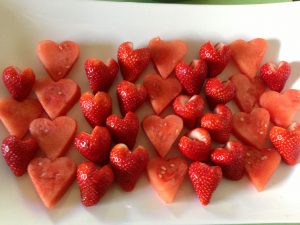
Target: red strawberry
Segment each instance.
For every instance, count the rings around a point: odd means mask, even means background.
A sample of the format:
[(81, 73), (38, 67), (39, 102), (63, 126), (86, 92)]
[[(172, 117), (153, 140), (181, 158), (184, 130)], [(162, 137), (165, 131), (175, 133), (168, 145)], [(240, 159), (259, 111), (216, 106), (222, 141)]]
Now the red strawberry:
[(216, 189), (220, 182), (222, 178), (222, 171), (220, 167), (218, 166), (210, 166), (204, 163), (198, 162), (194, 162), (190, 165), (189, 170), (189, 176), (192, 183), (194, 189), (202, 205), (206, 205), (209, 203), (213, 193)]
[(195, 95), (191, 97), (185, 95), (181, 95), (177, 97), (176, 98), (173, 103), (173, 109), (176, 114), (182, 118), (187, 128), (191, 129), (195, 127), (198, 121), (198, 120), (201, 116), (204, 109), (204, 102), (203, 98), (199, 95)]
[(159, 75), (153, 74), (148, 74), (145, 78), (143, 84), (146, 89), (153, 109), (156, 114), (160, 114), (171, 102), (175, 97), (179, 95), (182, 89), (181, 85), (180, 84), (176, 78), (172, 78), (162, 79)]
[(254, 107), (258, 104), (260, 96), (265, 90), (265, 86), (262, 80), (257, 75), (255, 78), (251, 79), (246, 76), (247, 75), (239, 74), (234, 74), (230, 79), (234, 84), (236, 88), (236, 95), (234, 99), (235, 103), (236, 103), (240, 110), (248, 113), (251, 112)]
[(298, 132), (296, 131), (290, 131), (284, 128), (278, 127), (279, 126), (275, 126), (270, 130), (270, 134), (269, 134), (271, 142), (278, 151), (283, 159), (284, 162), (290, 165), (295, 165), (297, 162), (299, 157), (300, 151), (300, 136)]
[(165, 157), (168, 153), (179, 135), (183, 127), (183, 122), (181, 118), (175, 115), (169, 115), (164, 118), (154, 115), (149, 115), (151, 116), (146, 116), (143, 120), (142, 125), (145, 133), (154, 147), (155, 149), (161, 157)]
[(65, 77), (69, 72), (77, 60), (80, 52), (78, 44), (72, 41), (65, 41), (61, 43), (57, 43), (53, 41), (49, 40), (45, 40), (38, 43), (37, 50), (37, 54), (40, 60), (50, 76), (51, 76), (53, 80), (57, 81)]
[(274, 91), (281, 92), (283, 89), (286, 82), (290, 75), (291, 71), (291, 69), (290, 64), (284, 61), (280, 61), (282, 62), (279, 62), (278, 66), (273, 63), (267, 63), (263, 65), (260, 69), (260, 75), (265, 83), (270, 89)]
[(150, 160), (147, 167), (148, 176), (150, 183), (161, 199), (166, 203), (172, 203), (175, 197), (178, 190), (183, 182), (188, 169), (187, 162), (183, 159), (179, 157), (172, 158), (168, 160), (165, 160), (159, 157), (155, 157)]
[(245, 170), (250, 180), (256, 188), (258, 191), (262, 191), (278, 167), (279, 167), (281, 160), (280, 154), (274, 149), (273, 148), (265, 149), (261, 149), (261, 150), (248, 146), (244, 146), (245, 154)]
[(124, 116), (128, 111), (134, 112), (144, 103), (147, 97), (147, 93), (146, 88), (142, 85), (136, 85), (130, 82), (124, 80), (117, 84), (117, 94), (120, 110), (122, 115)]
[(234, 135), (246, 144), (253, 146), (259, 149), (261, 149), (265, 147), (267, 135), (268, 133), (270, 122), (270, 116), (267, 110), (263, 108), (255, 108), (248, 114), (249, 113), (239, 112), (234, 114), (233, 119), (233, 129)]
[(3, 82), (11, 95), (15, 99), (19, 101), (21, 101), (27, 98), (30, 93), (35, 81), (35, 75), (32, 69), (28, 67), (25, 68), (22, 72), (17, 68), (13, 66), (8, 66), (10, 67), (6, 67), (3, 71)]
[(26, 99), (21, 102), (19, 102), (13, 99), (7, 98), (0, 98), (0, 119), (7, 130), (8, 130), (9, 134), (20, 138), (24, 137), (28, 130), (31, 121), (39, 117), (42, 113), (42, 107), (37, 99)]
[(148, 48), (142, 48), (134, 50), (133, 49), (133, 43), (131, 42), (124, 42), (119, 46), (118, 51), (118, 60), (123, 78), (126, 80), (131, 82), (135, 82), (146, 68), (148, 65), (150, 61), (150, 52)]
[(123, 190), (129, 192), (133, 190), (139, 178), (147, 167), (148, 160), (149, 158), (147, 150), (141, 146), (138, 146), (132, 153), (125, 144), (116, 144), (112, 149), (110, 155), (110, 162), (112, 166), (116, 176), (116, 180)]
[(81, 197), (81, 201), (84, 206), (91, 206), (96, 205), (99, 201), (106, 193), (112, 185), (114, 179), (114, 175), (112, 170), (109, 165), (104, 166), (100, 169), (97, 169), (96, 165), (91, 162), (84, 162), (78, 166), (77, 173), (77, 182), (79, 186)]
[(41, 150), (45, 153), (48, 158), (53, 159), (57, 158), (64, 155), (67, 151), (73, 141), (77, 128), (77, 124), (75, 120), (71, 118), (66, 116), (61, 116), (63, 117), (58, 117), (52, 121), (46, 118), (39, 118), (32, 121), (30, 125), (30, 132), (32, 136), (36, 139)]
[(23, 141), (14, 136), (8, 136), (3, 140), (1, 148), (2, 154), (7, 164), (8, 165), (15, 176), (22, 176), (27, 170), (27, 166), (34, 156), (38, 148), (37, 142), (32, 138), (29, 138)]
[(200, 59), (201, 60), (193, 60), (191, 64), (189, 65), (188, 65), (183, 62), (178, 63), (175, 68), (175, 74), (177, 78), (183, 87), (186, 93), (190, 95), (194, 95), (199, 94), (202, 88), (205, 79), (207, 75), (207, 65), (205, 61)]
[(260, 66), (262, 60), (264, 56), (267, 49), (267, 41), (261, 38), (257, 38), (247, 42), (243, 40), (237, 40), (233, 42), (230, 44), (230, 48), (232, 52), (232, 57), (241, 72), (246, 75), (250, 78), (254, 78)]
[(208, 76), (210, 77), (214, 77), (220, 74), (225, 68), (231, 58), (231, 51), (228, 45), (218, 42), (214, 47), (211, 42), (208, 42), (201, 46), (199, 53), (199, 58), (203, 59), (203, 60), (207, 61), (208, 71)]
[(76, 177), (76, 164), (71, 158), (67, 157), (62, 157), (54, 160), (51, 160), (47, 158), (36, 158), (32, 160), (28, 166), (28, 173), (35, 188), (39, 196), (47, 208), (52, 208), (62, 197), (74, 181)]
[(82, 132), (78, 134), (74, 141), (74, 144), (78, 151), (87, 159), (96, 163), (105, 163), (109, 157), (110, 150), (111, 144), (111, 136), (107, 128), (105, 127), (95, 126), (90, 136), (88, 133)]
[(34, 88), (35, 93), (40, 102), (47, 113), (51, 119), (61, 116), (65, 115), (77, 102), (80, 97), (80, 88), (73, 80), (69, 79), (62, 79), (56, 82), (52, 81), (50, 78), (46, 77), (36, 81)]
[(83, 93), (80, 99), (80, 107), (82, 111), (84, 116), (92, 127), (105, 124), (106, 119), (112, 112), (112, 99), (110, 95), (104, 92), (99, 92), (95, 94), (95, 96), (89, 92)]
[(218, 104), (225, 104), (233, 99), (236, 95), (236, 88), (234, 84), (231, 80), (225, 81), (222, 82), (220, 79), (216, 78), (212, 78), (208, 79), (205, 85), (205, 92), (206, 96), (209, 106), (213, 108)]
[(215, 148), (212, 152), (211, 156), (211, 160), (214, 164), (219, 166), (222, 168), (223, 176), (229, 179), (234, 180), (239, 180), (243, 177), (244, 173), (245, 155), (244, 151), (243, 146), (240, 142), (234, 141), (230, 141), (226, 144), (225, 148)]
[(193, 161), (198, 161), (203, 162), (208, 161), (210, 155), (211, 139), (211, 138), (208, 131), (202, 128), (196, 128), (188, 133), (186, 136), (182, 136), (179, 141), (178, 146), (179, 151), (183, 154), (189, 159)]
[(271, 118), (272, 122), (279, 126), (286, 127), (288, 127), (292, 122), (297, 111), (299, 110), (300, 106), (300, 90), (290, 89), (283, 93), (279, 93), (274, 91), (268, 91), (262, 94), (259, 101), (260, 105), (269, 111)]
[(100, 60), (101, 59), (90, 58), (85, 61), (84, 66), (88, 81), (90, 86), (93, 91), (94, 94), (98, 92), (99, 91), (108, 91), (111, 86), (113, 83), (118, 73), (119, 69), (119, 67), (117, 63), (114, 59), (109, 59), (107, 65)]
[(151, 58), (156, 68), (163, 79), (165, 79), (171, 74), (178, 62), (180, 62), (184, 56), (187, 52), (187, 48), (186, 43), (180, 40), (176, 40), (166, 41), (163, 40), (158, 37), (157, 37), (150, 40), (149, 45), (150, 52), (151, 54)]
[(133, 148), (135, 144), (139, 128), (139, 122), (138, 118), (136, 114), (132, 112), (128, 112), (125, 116), (124, 119), (122, 119), (115, 115), (114, 114), (108, 117), (106, 121), (106, 125), (116, 143), (122, 143), (126, 144), (129, 148)]
[(232, 112), (227, 106), (219, 104), (221, 105), (217, 105), (215, 109), (214, 108), (214, 113), (206, 113), (201, 119), (201, 127), (205, 128), (210, 134), (212, 139), (217, 142), (221, 143), (225, 143), (229, 140), (230, 134), (232, 130)]

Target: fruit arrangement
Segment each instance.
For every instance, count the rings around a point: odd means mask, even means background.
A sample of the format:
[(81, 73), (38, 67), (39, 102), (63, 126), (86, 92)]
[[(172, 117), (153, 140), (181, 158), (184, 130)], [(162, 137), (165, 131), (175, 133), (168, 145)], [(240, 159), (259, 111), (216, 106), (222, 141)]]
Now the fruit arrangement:
[[(111, 189), (114, 182), (125, 192), (134, 191), (136, 184), (145, 172), (153, 189), (165, 203), (172, 203), (187, 175), (202, 205), (208, 205), (222, 178), (235, 181), (246, 175), (258, 191), (262, 191), (282, 161), (290, 166), (297, 163), (300, 151), (300, 125), (293, 119), (300, 106), (300, 91), (293, 89), (283, 91), (285, 84), (291, 73), (291, 65), (283, 60), (277, 64), (271, 62), (261, 65), (267, 49), (267, 41), (261, 38), (254, 39), (249, 41), (237, 40), (229, 44), (208, 42), (199, 47), (199, 54), (189, 65), (183, 61), (188, 49), (186, 43), (181, 40), (163, 40), (158, 37), (152, 39), (146, 47), (134, 49), (132, 42), (124, 42), (118, 47), (117, 60), (110, 58), (105, 65), (102, 59), (88, 58), (83, 65), (90, 90), (81, 94), (81, 87), (69, 75), (80, 54), (80, 46), (71, 40), (58, 43), (49, 40), (39, 41), (36, 52), (48, 75), (37, 79), (33, 70), (28, 67), (22, 71), (14, 66), (7, 66), (2, 73), (3, 82), (12, 97), (0, 97), (0, 119), (10, 135), (2, 140), (1, 151), (4, 159), (15, 176), (22, 176), (27, 172), (37, 192), (45, 206), (49, 208), (54, 207), (71, 185), (76, 181), (81, 195), (81, 201), (84, 206), (94, 206)], [(81, 113), (92, 128), (92, 132), (78, 131), (76, 118), (71, 118), (67, 114), (78, 101)], [(222, 73), (232, 60), (240, 72), (234, 74), (228, 79), (223, 81)], [(79, 166), (67, 154), (72, 144), (85, 160)], [(147, 149), (141, 146), (137, 137), (139, 132), (143, 132), (143, 138), (151, 143), (152, 148)], [(145, 116), (141, 117), (136, 113), (148, 102), (153, 109)], [(107, 93), (114, 84), (116, 88), (117, 103), (113, 103), (113, 98)], [(116, 78), (120, 74), (124, 80), (116, 83)], [(151, 73), (145, 73), (148, 67), (153, 68)], [(232, 110), (235, 104), (240, 111)], [(161, 115), (168, 108), (170, 113)], [(29, 97), (34, 93), (36, 98)]]

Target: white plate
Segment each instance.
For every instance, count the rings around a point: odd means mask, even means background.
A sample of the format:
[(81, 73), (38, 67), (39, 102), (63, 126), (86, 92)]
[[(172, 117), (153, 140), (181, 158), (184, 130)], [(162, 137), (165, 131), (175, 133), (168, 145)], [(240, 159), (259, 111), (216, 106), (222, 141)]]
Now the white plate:
[[(286, 60), (292, 63), (292, 75), (286, 87), (300, 88), (300, 84), (297, 80), (300, 72), (300, 48), (299, 39), (300, 3), (294, 3), (240, 6), (218, 6), (116, 3), (90, 1), (33, 1), (2, 0), (0, 4), (0, 67), (1, 71), (8, 65), (12, 64), (21, 68), (31, 66), (39, 77), (47, 75), (35, 55), (35, 47), (39, 40), (52, 39), (58, 41), (69, 39), (80, 43), (81, 49), (80, 59), (68, 77), (75, 79), (81, 86), (83, 91), (89, 90), (83, 67), (84, 60), (88, 57), (98, 57), (105, 60), (111, 57), (116, 58), (116, 51), (119, 44), (127, 40), (133, 41), (136, 47), (145, 46), (151, 38), (159, 35), (164, 39), (180, 38), (188, 42), (189, 52), (185, 59), (187, 62), (196, 57), (200, 45), (206, 40), (229, 42), (238, 38), (251, 39), (260, 36), (269, 40), (269, 48), (264, 61)], [(205, 207), (201, 206), (188, 181), (181, 188), (173, 204), (169, 205), (163, 204), (147, 182), (145, 176), (139, 181), (134, 191), (130, 193), (124, 193), (116, 185), (102, 200), (97, 206), (89, 208), (81, 207), (79, 191), (75, 183), (55, 208), (48, 211), (41, 203), (27, 175), (15, 179), (1, 156), (0, 161), (0, 219), (2, 224), (98, 224), (103, 223), (142, 224), (190, 224), (288, 222), (300, 222), (299, 192), (300, 188), (300, 169), (299, 164), (291, 168), (282, 164), (263, 192), (258, 193), (246, 178), (238, 182), (234, 182), (223, 180), (214, 195), (209, 205)], [(68, 113), (79, 121), (79, 130), (92, 131), (81, 114), (78, 104)], [(141, 131), (138, 139), (153, 152), (152, 147)], [(83, 160), (72, 147), (69, 154), (79, 162)], [(1, 81), (0, 96), (9, 96)], [(146, 103), (142, 114), (151, 114), (151, 108)], [(8, 134), (0, 124), (1, 140)], [(115, 90), (111, 89), (110, 93), (115, 101)]]

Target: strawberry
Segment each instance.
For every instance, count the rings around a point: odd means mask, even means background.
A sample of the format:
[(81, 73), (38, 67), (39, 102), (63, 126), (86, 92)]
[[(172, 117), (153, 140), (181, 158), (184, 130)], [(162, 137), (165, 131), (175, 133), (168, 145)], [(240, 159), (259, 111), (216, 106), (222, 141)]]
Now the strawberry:
[(252, 79), (248, 78), (246, 75), (239, 73), (234, 75), (233, 74), (230, 79), (234, 84), (236, 88), (236, 95), (234, 99), (235, 103), (236, 103), (240, 110), (248, 113), (251, 112), (254, 107), (258, 104), (260, 96), (265, 90), (266, 89), (264, 84), (260, 77), (258, 76)]
[(136, 85), (130, 82), (124, 80), (117, 84), (117, 96), (121, 113), (124, 116), (128, 111), (134, 112), (144, 103), (147, 97), (147, 93), (146, 88), (142, 85)]
[(153, 109), (156, 114), (159, 115), (171, 102), (175, 97), (179, 95), (182, 89), (181, 85), (176, 78), (171, 77), (166, 79), (162, 79), (159, 75), (155, 74), (148, 74), (144, 79), (144, 80), (143, 84), (146, 89)]
[(215, 113), (206, 113), (201, 119), (201, 127), (205, 128), (209, 132), (212, 139), (217, 142), (221, 143), (225, 143), (229, 140), (230, 134), (232, 130), (232, 113), (230, 109), (226, 106), (220, 104), (215, 107), (214, 112)]
[(47, 208), (51, 208), (55, 206), (65, 193), (72, 184), (76, 177), (76, 164), (71, 158), (67, 157), (61, 157), (54, 160), (51, 160), (47, 158), (36, 158), (31, 161), (28, 166), (28, 173), (30, 178), (39, 196), (44, 204)]
[(250, 113), (238, 112), (233, 115), (233, 132), (236, 137), (240, 140), (246, 144), (253, 146), (259, 149), (265, 148), (266, 140), (270, 124), (270, 116), (267, 110), (263, 108), (254, 108)]
[(228, 45), (218, 42), (215, 46), (210, 42), (206, 42), (208, 43), (203, 44), (200, 49), (199, 52), (199, 58), (206, 61), (207, 62), (208, 72), (208, 76), (210, 77), (214, 77), (220, 74), (225, 68), (231, 58), (231, 51)]
[(284, 61), (280, 61), (282, 62), (279, 62), (278, 66), (273, 63), (267, 63), (263, 65), (260, 69), (260, 75), (263, 80), (268, 87), (272, 90), (274, 91), (281, 92), (283, 89), (286, 82), (289, 77), (291, 72), (291, 68), (290, 64)]
[(63, 78), (68, 74), (78, 58), (80, 53), (79, 45), (72, 41), (66, 41), (59, 43), (49, 40), (43, 40), (38, 43), (37, 50), (37, 54), (40, 60), (50, 76), (51, 76), (53, 80), (57, 81)]
[(161, 157), (165, 157), (171, 149), (172, 146), (176, 140), (180, 133), (183, 127), (183, 122), (181, 118), (175, 115), (169, 115), (164, 118), (162, 118), (156, 115), (145, 116), (142, 123), (143, 129), (145, 133), (154, 147), (155, 149)]
[(241, 73), (245, 74), (247, 76), (251, 79), (255, 77), (267, 49), (268, 44), (266, 40), (261, 38), (257, 38), (247, 42), (243, 40), (240, 39), (235, 41), (230, 44), (230, 48), (232, 52), (232, 57), (239, 69)]
[(244, 151), (243, 146), (240, 142), (234, 141), (229, 141), (228, 143), (227, 141), (225, 148), (214, 148), (211, 154), (211, 161), (216, 165), (220, 166), (222, 169), (223, 176), (231, 180), (239, 180), (243, 177), (244, 173), (245, 155)]
[(141, 146), (138, 146), (132, 153), (125, 144), (116, 144), (112, 149), (110, 155), (110, 162), (112, 166), (115, 173), (117, 182), (124, 191), (129, 192), (133, 190), (139, 178), (147, 167), (148, 160), (149, 158), (147, 150)]
[(236, 88), (234, 84), (231, 80), (225, 81), (222, 82), (219, 78), (212, 78), (208, 79), (205, 85), (205, 93), (208, 103), (211, 108), (213, 108), (218, 104), (225, 104), (232, 100), (235, 97), (236, 93)]
[(38, 148), (37, 142), (32, 138), (29, 138), (23, 141), (18, 138), (15, 136), (8, 136), (3, 140), (1, 148), (2, 154), (7, 164), (8, 165), (15, 176), (21, 176), (26, 173), (29, 162), (31, 161), (35, 154)]
[(198, 162), (192, 162), (189, 168), (189, 176), (192, 183), (194, 189), (202, 205), (206, 205), (209, 203), (213, 193), (216, 189), (220, 182), (222, 178), (222, 171), (220, 167), (218, 166), (210, 166), (204, 163)]
[(184, 56), (187, 52), (187, 47), (186, 43), (181, 40), (175, 40), (167, 41), (163, 40), (158, 37), (157, 37), (150, 40), (149, 45), (150, 52), (151, 56), (151, 58), (157, 70), (163, 79), (166, 79), (172, 72), (177, 64), (182, 60)]
[(28, 67), (27, 67), (23, 69), (25, 70), (21, 71), (17, 68), (13, 66), (9, 66), (4, 69), (2, 74), (3, 82), (11, 95), (15, 100), (21, 101), (27, 98), (29, 95), (34, 84), (35, 80), (35, 75), (32, 69)]
[(271, 148), (265, 149), (257, 149), (250, 146), (244, 146), (245, 154), (245, 171), (247, 174), (250, 180), (255, 187), (258, 191), (262, 191), (276, 170), (279, 166), (281, 161), (281, 157), (279, 153), (275, 149)]
[(186, 161), (179, 157), (177, 157), (166, 160), (159, 157), (155, 157), (150, 160), (147, 166), (148, 177), (150, 183), (161, 199), (166, 203), (172, 203), (175, 197), (177, 192), (184, 180), (186, 174), (188, 170), (188, 166)]
[(178, 79), (186, 93), (190, 95), (194, 95), (199, 94), (202, 88), (204, 82), (207, 75), (207, 65), (205, 61), (200, 59), (201, 60), (193, 60), (191, 64), (189, 65), (185, 64), (184, 62), (180, 62), (176, 65), (175, 70), (175, 74), (177, 79)]
[(272, 143), (276, 149), (277, 149), (281, 156), (284, 162), (290, 165), (295, 165), (297, 162), (299, 157), (300, 151), (300, 136), (298, 132), (296, 131), (291, 131), (277, 126), (273, 126), (270, 132), (269, 136)]
[(259, 102), (261, 106), (262, 107), (268, 110), (270, 114), (272, 122), (279, 126), (284, 127), (288, 127), (292, 122), (296, 114), (300, 107), (300, 90), (290, 89), (283, 93), (279, 93), (275, 91), (267, 91), (261, 95)]
[(34, 88), (35, 93), (41, 104), (51, 119), (61, 116), (65, 115), (77, 102), (80, 97), (80, 88), (76, 82), (70, 79), (62, 79), (56, 82), (52, 81), (50, 78), (46, 77), (36, 81)]
[(203, 98), (199, 95), (195, 95), (191, 97), (184, 95), (179, 95), (181, 96), (177, 96), (173, 103), (173, 109), (176, 114), (182, 118), (187, 128), (191, 129), (195, 127), (198, 121), (198, 120), (201, 116), (204, 109), (204, 102)]
[(211, 139), (211, 138), (208, 131), (202, 128), (196, 128), (188, 133), (187, 135), (181, 137), (179, 141), (178, 146), (179, 151), (189, 159), (193, 161), (197, 161), (204, 162), (208, 161), (210, 155)]
[(134, 50), (133, 49), (133, 43), (131, 42), (124, 42), (119, 46), (118, 51), (118, 60), (123, 78), (128, 81), (133, 82), (135, 82), (146, 68), (150, 62), (150, 52), (148, 48), (142, 48)]
[(96, 165), (91, 162), (84, 162), (78, 166), (77, 171), (77, 181), (80, 191), (81, 197), (81, 201), (84, 206), (92, 206), (98, 203), (100, 199), (104, 196), (111, 186), (114, 180), (114, 175), (112, 170), (109, 165), (104, 166), (100, 169), (97, 169)]
[(100, 60), (101, 59), (90, 58), (85, 61), (84, 66), (87, 77), (90, 87), (95, 95), (98, 91), (108, 91), (113, 83), (118, 73), (119, 69), (119, 67), (117, 63), (114, 59), (109, 59), (107, 65)]
[(139, 120), (136, 114), (132, 112), (128, 112), (123, 119), (122, 119), (115, 115), (114, 114), (108, 117), (106, 121), (106, 125), (110, 132), (113, 138), (116, 143), (122, 143), (126, 144), (129, 148), (133, 148), (135, 144), (139, 128)]
[(96, 163), (100, 163), (102, 164), (106, 162), (109, 157), (110, 150), (111, 144), (111, 136), (107, 128), (105, 127), (95, 126), (90, 136), (88, 133), (82, 132), (78, 134), (74, 141), (74, 144), (77, 150), (87, 159)]
[(80, 107), (82, 111), (84, 116), (91, 126), (94, 127), (98, 125), (102, 125), (105, 124), (106, 119), (112, 112), (112, 99), (110, 95), (104, 92), (99, 92), (94, 95), (89, 92), (83, 93), (80, 99)]

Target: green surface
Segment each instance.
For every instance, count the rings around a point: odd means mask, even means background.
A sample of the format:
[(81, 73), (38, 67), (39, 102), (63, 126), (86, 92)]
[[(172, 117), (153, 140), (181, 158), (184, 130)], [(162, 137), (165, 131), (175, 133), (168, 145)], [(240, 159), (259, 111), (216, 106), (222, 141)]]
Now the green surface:
[(180, 0), (172, 0), (174, 1), (168, 0), (170, 1), (166, 0), (115, 0), (113, 1), (124, 2), (148, 2), (152, 3), (156, 2), (171, 3), (178, 3), (197, 4), (248, 4), (267, 3), (272, 3), (285, 2), (289, 2), (293, 0)]

